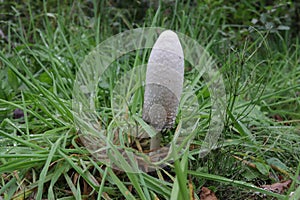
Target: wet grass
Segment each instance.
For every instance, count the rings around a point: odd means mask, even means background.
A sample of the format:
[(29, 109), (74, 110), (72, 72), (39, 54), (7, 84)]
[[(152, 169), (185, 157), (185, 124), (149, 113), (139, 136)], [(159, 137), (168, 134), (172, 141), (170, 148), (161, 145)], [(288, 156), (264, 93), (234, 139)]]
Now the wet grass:
[[(300, 53), (297, 29), (287, 18), (294, 18), (293, 12), (297, 7), (289, 2), (278, 5), (260, 5), (256, 1), (237, 4), (230, 2), (217, 1), (204, 3), (171, 1), (148, 5), (144, 1), (125, 4), (108, 1), (64, 2), (49, 1), (42, 3), (19, 3), (2, 2), (0, 6), (1, 12), (0, 61), (0, 135), (0, 194), (3, 199), (108, 199), (188, 199), (192, 193), (194, 198), (199, 200), (202, 186), (209, 187), (219, 199), (287, 199), (293, 191), (296, 199), (299, 195), (300, 145), (300, 73), (299, 57)], [(206, 48), (215, 61), (223, 76), (227, 95), (225, 125), (217, 145), (207, 156), (199, 158), (199, 152), (210, 121), (211, 106), (210, 93), (204, 79), (195, 76), (198, 72), (187, 62), (185, 73), (186, 86), (196, 82), (194, 91), (198, 101), (201, 119), (195, 133), (195, 138), (189, 146), (180, 147), (184, 152), (179, 158), (174, 152), (173, 157), (176, 161), (165, 168), (149, 173), (134, 173), (118, 171), (93, 158), (80, 139), (78, 127), (75, 126), (72, 105), (72, 93), (76, 75), (88, 53), (104, 40), (116, 34), (133, 28), (150, 26), (175, 30), (194, 39)], [(134, 146), (133, 141), (126, 141), (126, 129), (119, 125), (124, 122), (113, 117), (117, 112), (112, 106), (114, 102), (113, 96), (115, 85), (121, 84), (116, 81), (134, 66), (146, 64), (150, 52), (149, 51), (133, 52), (115, 61), (107, 74), (107, 79), (99, 84), (97, 99), (103, 127), (107, 127), (111, 132), (125, 133), (117, 135), (120, 143), (127, 147)], [(130, 118), (141, 119), (142, 88), (131, 101), (130, 109), (136, 111)], [(265, 190), (260, 187), (286, 180), (292, 180), (290, 186), (280, 193)], [(163, 141), (168, 142), (176, 130), (171, 130)], [(117, 155), (116, 159), (120, 159), (121, 164), (126, 165), (126, 161)], [(182, 118), (178, 118), (175, 124), (180, 124)], [(288, 14), (284, 9), (290, 9)]]

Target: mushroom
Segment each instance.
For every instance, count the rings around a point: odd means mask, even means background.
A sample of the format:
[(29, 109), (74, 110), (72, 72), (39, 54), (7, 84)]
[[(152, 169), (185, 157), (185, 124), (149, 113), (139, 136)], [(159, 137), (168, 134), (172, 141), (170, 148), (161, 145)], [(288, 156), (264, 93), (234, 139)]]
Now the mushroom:
[(182, 47), (176, 33), (170, 30), (166, 30), (160, 34), (152, 49), (147, 66), (146, 79), (143, 109), (143, 120), (153, 127), (157, 132), (155, 136), (151, 138), (150, 151), (160, 148), (161, 136), (161, 131), (172, 128), (175, 122), (183, 86), (184, 74), (184, 57)]

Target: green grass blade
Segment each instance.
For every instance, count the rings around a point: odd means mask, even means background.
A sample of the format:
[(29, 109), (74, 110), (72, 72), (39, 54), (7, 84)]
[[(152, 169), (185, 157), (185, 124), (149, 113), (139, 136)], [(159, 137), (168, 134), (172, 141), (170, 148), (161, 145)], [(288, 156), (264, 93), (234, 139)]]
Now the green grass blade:
[(188, 155), (188, 151), (185, 151), (185, 152), (182, 158), (181, 162), (179, 162), (178, 156), (174, 147), (176, 145), (172, 145), (173, 147), (172, 152), (173, 150), (174, 165), (176, 174), (176, 178), (172, 189), (171, 199), (182, 199), (180, 200), (190, 199), (189, 194), (189, 192), (187, 186), (187, 171)]
[(56, 151), (60, 144), (62, 137), (61, 137), (53, 144), (50, 150), (48, 157), (44, 166), (40, 174), (39, 181), (38, 189), (36, 197), (38, 200), (41, 199), (42, 199), (44, 184), (45, 180), (49, 167), (50, 164)]
[(136, 199), (126, 187), (122, 181), (118, 178), (112, 170), (112, 169), (109, 168), (108, 172), (113, 181), (117, 186), (122, 194), (123, 194), (126, 199), (130, 200), (134, 200)]
[(192, 171), (188, 170), (187, 173), (197, 177), (200, 177), (205, 179), (229, 184), (233, 185), (250, 190), (251, 190), (275, 197), (279, 199), (283, 199), (284, 197), (283, 195), (271, 192), (255, 186), (256, 185), (251, 184), (246, 182), (229, 179), (221, 176), (210, 174), (205, 173), (201, 172)]

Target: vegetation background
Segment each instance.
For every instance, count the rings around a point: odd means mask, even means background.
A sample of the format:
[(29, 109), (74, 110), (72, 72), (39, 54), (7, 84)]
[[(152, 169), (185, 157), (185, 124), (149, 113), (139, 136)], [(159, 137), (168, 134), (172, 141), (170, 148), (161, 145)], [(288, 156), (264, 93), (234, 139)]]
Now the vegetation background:
[[(0, 199), (207, 199), (211, 198), (228, 199), (300, 199), (300, 58), (299, 34), (300, 28), (300, 3), (296, 1), (280, 0), (244, 0), (240, 1), (226, 0), (188, 0), (182, 1), (168, 0), (162, 1), (128, 0), (44, 1), (9, 1), (1, 0), (0, 5), (0, 176)], [(226, 122), (218, 148), (202, 159), (197, 158), (201, 140), (209, 122), (209, 94), (206, 86), (199, 83), (196, 93), (200, 103), (203, 115), (207, 120), (199, 130), (187, 153), (173, 164), (152, 174), (143, 173), (133, 174), (116, 171), (94, 160), (78, 139), (78, 134), (73, 122), (72, 107), (72, 92), (75, 75), (86, 55), (102, 41), (120, 32), (139, 27), (152, 27), (154, 26), (175, 30), (187, 35), (206, 47), (215, 60), (224, 77), (228, 99)], [(111, 94), (114, 83), (109, 82), (99, 86), (99, 101), (104, 105), (100, 109), (107, 124), (110, 123)], [(122, 69), (112, 71), (110, 75), (114, 78), (134, 64), (146, 64), (137, 54), (114, 64)], [(186, 80), (194, 80), (193, 71), (186, 66)], [(141, 97), (135, 100), (141, 102)]]

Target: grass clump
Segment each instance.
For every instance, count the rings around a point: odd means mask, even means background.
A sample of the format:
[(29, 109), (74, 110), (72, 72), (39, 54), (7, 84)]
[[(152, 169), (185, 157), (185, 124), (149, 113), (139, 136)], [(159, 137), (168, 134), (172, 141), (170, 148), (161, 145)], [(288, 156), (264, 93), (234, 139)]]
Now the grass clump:
[[(102, 199), (176, 199), (199, 198), (203, 185), (215, 192), (219, 199), (259, 198), (264, 199), (287, 199), (293, 191), (295, 199), (299, 195), (300, 107), (300, 77), (298, 29), (299, 25), (296, 19), (300, 4), (282, 0), (280, 4), (260, 1), (244, 1), (238, 4), (233, 1), (206, 1), (202, 2), (190, 1), (159, 1), (153, 4), (135, 1), (130, 8), (124, 6), (132, 3), (128, 1), (113, 3), (109, 1), (66, 2), (48, 1), (22, 4), (2, 1), (0, 18), (0, 79), (0, 197), (4, 199)], [(178, 31), (194, 39), (204, 46), (213, 57), (225, 80), (227, 98), (225, 127), (217, 146), (204, 158), (199, 159), (199, 151), (210, 121), (210, 94), (201, 77), (196, 78), (194, 69), (187, 62), (185, 72), (186, 84), (197, 80), (195, 92), (199, 106), (200, 120), (194, 140), (184, 153), (173, 163), (160, 170), (150, 173), (128, 173), (115, 170), (94, 159), (83, 145), (74, 122), (72, 106), (72, 94), (75, 78), (86, 55), (101, 42), (113, 35), (129, 29), (151, 26), (161, 27)], [(97, 108), (102, 118), (104, 127), (116, 130), (121, 127), (119, 121), (113, 121), (113, 93), (118, 79), (135, 66), (146, 64), (150, 51), (134, 52), (118, 59), (107, 72), (107, 81), (99, 83)], [(130, 109), (136, 117), (140, 116), (143, 99), (143, 87), (131, 99)], [(287, 188), (281, 192), (261, 189), (263, 185), (271, 185), (291, 179)], [(129, 148), (133, 145), (119, 133), (117, 140)], [(167, 142), (172, 136), (172, 131), (162, 140)], [(180, 124), (180, 117), (175, 123)], [(173, 158), (179, 156), (174, 153)]]

